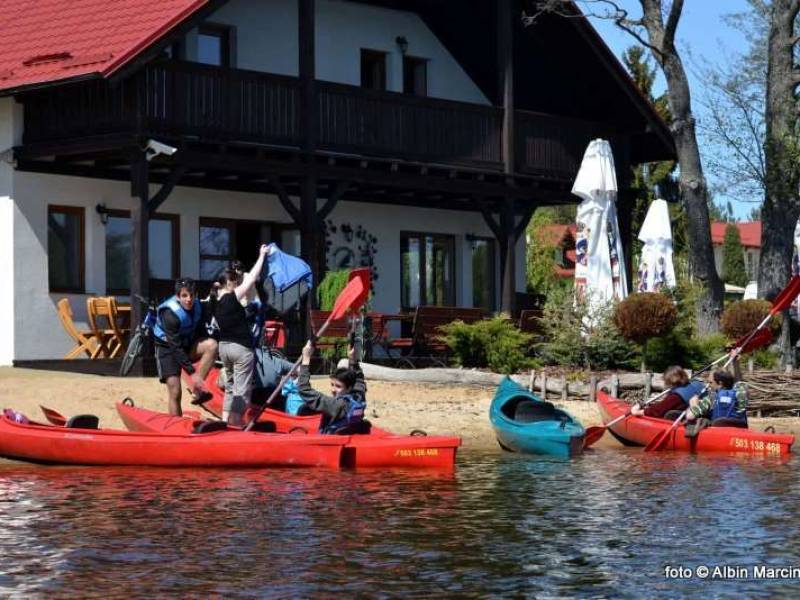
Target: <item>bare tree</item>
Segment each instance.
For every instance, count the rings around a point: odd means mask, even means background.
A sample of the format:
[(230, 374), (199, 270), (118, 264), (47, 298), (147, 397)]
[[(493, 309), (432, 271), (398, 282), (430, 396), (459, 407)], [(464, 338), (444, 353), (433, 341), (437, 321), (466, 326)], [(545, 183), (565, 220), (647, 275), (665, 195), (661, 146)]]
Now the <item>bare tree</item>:
[[(708, 204), (709, 194), (700, 155), (687, 75), (674, 40), (684, 5), (684, 0), (638, 0), (642, 10), (641, 17), (634, 18), (614, 0), (583, 0), (582, 5), (588, 9), (587, 14), (611, 20), (649, 50), (665, 76), (672, 120), (670, 127), (680, 167), (679, 186), (682, 204), (687, 215), (690, 269), (693, 277), (704, 285), (705, 289), (696, 306), (696, 320), (698, 333), (705, 334), (717, 331), (723, 303), (723, 284), (716, 271), (711, 238)], [(567, 17), (583, 16), (571, 0), (527, 0), (529, 9), (523, 17), (525, 23), (532, 24), (544, 13), (555, 13)]]
[[(800, 70), (796, 58), (796, 46), (800, 39), (797, 33), (797, 18), (800, 11), (800, 0), (772, 0), (769, 23), (765, 121), (766, 125), (765, 157), (766, 161), (766, 192), (761, 212), (762, 222), (762, 247), (759, 266), (759, 295), (768, 298), (778, 293), (786, 284), (791, 274), (794, 228), (800, 214), (800, 199), (797, 194), (800, 181), (798, 142), (798, 112), (800, 108), (797, 97), (797, 88), (800, 83)], [(784, 318), (781, 346), (784, 364), (794, 364), (794, 359), (789, 334), (789, 318)]]

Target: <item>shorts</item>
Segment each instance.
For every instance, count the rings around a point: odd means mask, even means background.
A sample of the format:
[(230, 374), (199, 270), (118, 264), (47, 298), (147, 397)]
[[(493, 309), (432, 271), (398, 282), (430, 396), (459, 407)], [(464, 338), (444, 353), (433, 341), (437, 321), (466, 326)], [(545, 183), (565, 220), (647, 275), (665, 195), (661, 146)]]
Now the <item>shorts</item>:
[[(177, 358), (175, 351), (171, 347), (155, 344), (155, 355), (157, 368), (160, 382), (165, 384), (167, 379), (171, 377), (180, 376), (182, 367)], [(190, 353), (190, 349), (183, 349), (188, 356)]]

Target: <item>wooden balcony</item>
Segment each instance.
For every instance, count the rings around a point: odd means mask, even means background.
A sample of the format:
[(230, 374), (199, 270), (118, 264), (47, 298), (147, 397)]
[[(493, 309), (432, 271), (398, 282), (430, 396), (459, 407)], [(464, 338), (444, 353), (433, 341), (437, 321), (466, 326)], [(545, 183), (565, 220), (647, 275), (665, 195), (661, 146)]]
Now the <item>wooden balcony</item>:
[[(247, 142), (299, 149), (305, 129), (300, 110), (300, 80), (293, 77), (179, 62), (165, 62), (147, 66), (135, 76), (113, 85), (106, 81), (89, 81), (24, 95), (25, 115), (24, 144), (64, 142), (86, 137), (126, 133), (145, 136), (186, 137), (199, 141), (232, 143)], [(318, 134), (317, 146), (320, 151), (500, 171), (502, 167), (501, 134), (503, 110), (497, 107), (366, 90), (359, 87), (319, 81), (317, 86)], [(611, 136), (609, 130), (598, 124), (517, 110), (516, 155), (518, 173), (567, 181), (574, 177), (588, 141), (599, 135)]]

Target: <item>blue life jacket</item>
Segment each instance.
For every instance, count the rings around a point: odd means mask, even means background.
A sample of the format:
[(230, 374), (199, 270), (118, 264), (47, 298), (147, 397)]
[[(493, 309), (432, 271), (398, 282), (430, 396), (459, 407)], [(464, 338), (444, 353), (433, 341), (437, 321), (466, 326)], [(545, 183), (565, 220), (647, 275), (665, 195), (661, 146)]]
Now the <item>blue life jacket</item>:
[(166, 342), (167, 337), (161, 317), (161, 311), (166, 308), (170, 309), (180, 320), (180, 328), (178, 333), (181, 340), (182, 345), (189, 345), (192, 341), (198, 324), (202, 317), (202, 308), (200, 302), (195, 299), (191, 313), (187, 312), (182, 306), (177, 296), (173, 296), (158, 306), (156, 322), (154, 329), (154, 334), (157, 339)]
[(363, 421), (365, 416), (366, 402), (363, 397), (349, 394), (339, 397), (347, 402), (347, 407), (344, 416), (323, 426), (320, 432), (324, 434), (330, 434), (335, 433), (342, 428)]
[(691, 380), (687, 385), (673, 388), (670, 391), (680, 396), (687, 406), (693, 396), (698, 395), (702, 392), (705, 386), (702, 382), (695, 380)]
[(716, 394), (716, 400), (713, 406), (711, 417), (712, 421), (719, 418), (739, 419), (746, 422), (746, 410), (737, 409), (737, 391), (734, 389), (719, 389)]
[(289, 379), (284, 385), (282, 389), (282, 394), (286, 399), (285, 412), (291, 415), (298, 415), (300, 408), (305, 405), (301, 396), (300, 396), (298, 387), (296, 381)]

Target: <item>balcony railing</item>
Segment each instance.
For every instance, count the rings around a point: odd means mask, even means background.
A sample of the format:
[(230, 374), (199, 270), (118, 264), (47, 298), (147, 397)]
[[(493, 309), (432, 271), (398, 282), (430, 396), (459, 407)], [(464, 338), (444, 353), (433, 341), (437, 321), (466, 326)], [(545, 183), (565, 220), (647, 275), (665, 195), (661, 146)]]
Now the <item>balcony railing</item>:
[[(148, 66), (132, 78), (115, 84), (100, 80), (84, 82), (30, 94), (22, 99), (25, 105), (24, 143), (63, 141), (82, 137), (120, 133), (183, 136), (214, 142), (247, 142), (300, 147), (305, 125), (301, 122), (299, 78), (179, 62), (166, 62)], [(320, 81), (317, 88), (318, 148), (325, 151), (500, 170), (502, 164), (501, 135), (503, 110), (496, 107), (367, 90), (353, 86)], [(561, 178), (573, 178), (589, 139), (609, 133), (597, 124), (534, 113), (517, 111), (517, 170), (522, 173)]]

